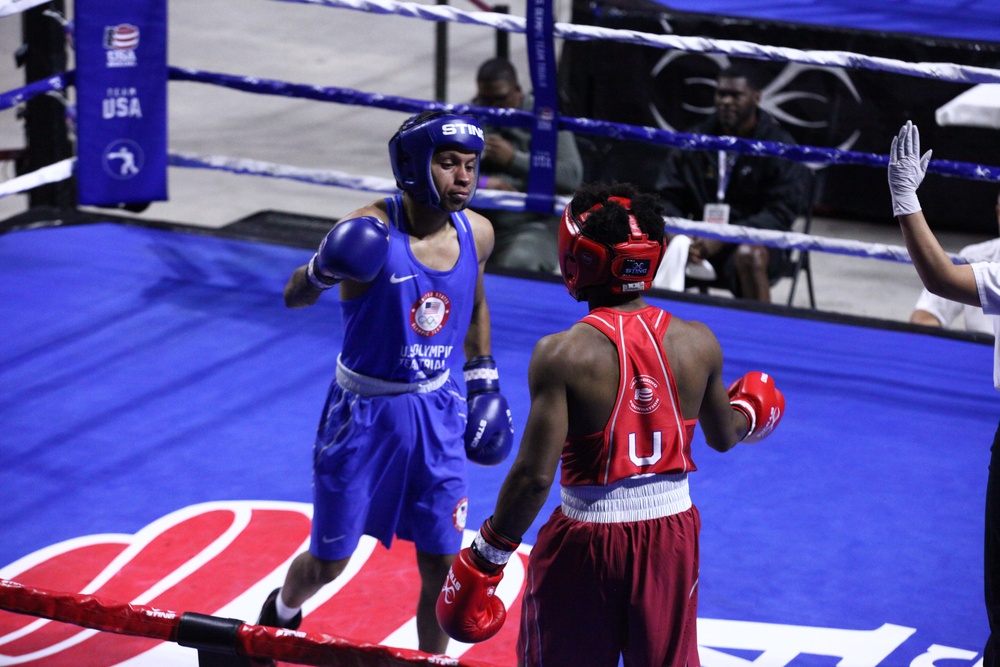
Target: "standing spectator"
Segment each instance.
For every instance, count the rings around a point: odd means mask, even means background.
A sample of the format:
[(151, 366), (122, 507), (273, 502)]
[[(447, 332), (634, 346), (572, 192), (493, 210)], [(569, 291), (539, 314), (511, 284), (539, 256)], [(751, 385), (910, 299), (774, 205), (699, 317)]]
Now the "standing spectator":
[[(964, 304), (937, 296), (925, 288), (919, 297), (910, 318), (911, 323), (935, 327), (949, 326), (962, 317), (965, 329), (968, 331), (993, 334), (992, 317), (985, 315), (981, 307)], [(966, 246), (960, 250), (959, 255), (971, 262), (981, 261), (1000, 262), (1000, 237), (982, 242)], [(999, 230), (1000, 228), (1000, 195), (998, 195), (995, 211)]]
[[(495, 247), (486, 268), (503, 268), (552, 273), (557, 271), (557, 234), (558, 216), (549, 216), (529, 211), (496, 210), (489, 213), (495, 232)], [(523, 128), (485, 126), (486, 135), (481, 165), (479, 187), (487, 189), (526, 192), (530, 164), (531, 130)], [(514, 65), (505, 59), (494, 58), (484, 62), (477, 71), (477, 94), (472, 103), (479, 106), (534, 111), (533, 96), (522, 91)], [(570, 194), (582, 182), (583, 164), (573, 133), (566, 131), (559, 131), (555, 171), (555, 194)]]
[[(994, 348), (993, 381), (996, 389), (1000, 390), (1000, 262), (985, 261), (956, 265), (943, 249), (928, 225), (916, 193), (925, 175), (930, 161), (931, 150), (921, 156), (918, 129), (908, 120), (891, 143), (888, 179), (894, 214), (898, 220), (906, 246), (922, 283), (935, 295), (971, 306), (976, 306), (991, 317), (995, 339)], [(1000, 426), (998, 426), (992, 445), (986, 491), (984, 551), (984, 581), (985, 603), (990, 632), (984, 651), (983, 667), (1000, 667), (997, 643), (1000, 639)]]
[[(665, 184), (661, 192), (667, 216), (734, 224), (754, 228), (789, 231), (806, 204), (808, 173), (804, 165), (776, 157), (751, 156), (723, 151), (676, 150), (669, 157), (665, 172)], [(690, 239), (682, 235), (670, 239), (664, 271), (675, 273), (657, 277), (656, 286), (676, 286), (681, 279), (676, 273), (684, 268), (683, 256), (687, 257), (692, 276), (710, 280), (741, 298), (769, 302), (771, 284), (789, 269), (789, 251), (759, 245), (733, 244), (702, 237)], [(759, 107), (762, 87), (754, 70), (745, 65), (733, 65), (719, 73), (714, 97), (715, 111), (707, 120), (691, 129), (691, 133), (738, 137), (742, 139), (794, 144), (794, 139), (770, 114)], [(670, 261), (674, 252), (681, 256), (681, 262)]]
[[(265, 600), (258, 624), (294, 629), (302, 622), (302, 604), (344, 571), (363, 534), (372, 535), (388, 548), (394, 537), (414, 542), (421, 586), (416, 614), (420, 650), (443, 654), (449, 641), (434, 618), (435, 599), (461, 543), (467, 509), (466, 459), (494, 464), (506, 457), (514, 435), (506, 400), (499, 392), (498, 374), (490, 350), (490, 319), (483, 286), (483, 269), (492, 247), (493, 231), (486, 217), (465, 210), (475, 191), (483, 131), (474, 118), (427, 111), (406, 121), (389, 141), (390, 162), (402, 195), (376, 200), (336, 222), (308, 263), (293, 271), (283, 294), (289, 309), (310, 306), (337, 284), (344, 316), (344, 341), (316, 435), (313, 459), (313, 520), (309, 549), (295, 557), (281, 586)], [(468, 401), (450, 371), (458, 352), (464, 351)]]
[(507, 611), (494, 592), (506, 563), (545, 502), (559, 468), (562, 503), (540, 529), (528, 563), (517, 657), (521, 666), (574, 665), (616, 667), (622, 657), (628, 667), (698, 667), (696, 634), (700, 516), (689, 495), (688, 475), (697, 469), (691, 458), (691, 444), (699, 420), (708, 445), (723, 453), (741, 442), (758, 442), (771, 433), (783, 415), (784, 399), (769, 375), (752, 371), (725, 389), (720, 345), (711, 331), (701, 323), (683, 320), (645, 302), (640, 293), (649, 287), (664, 249), (661, 211), (653, 195), (643, 194), (629, 184), (594, 184), (579, 189), (563, 215), (559, 241), (562, 276), (572, 297), (588, 302), (589, 314), (567, 330), (544, 337), (536, 344), (529, 366), (530, 411), (520, 449), (500, 491), (495, 509), (471, 544), (456, 559), (437, 603), (437, 619), (453, 638), (481, 642), (499, 631)]

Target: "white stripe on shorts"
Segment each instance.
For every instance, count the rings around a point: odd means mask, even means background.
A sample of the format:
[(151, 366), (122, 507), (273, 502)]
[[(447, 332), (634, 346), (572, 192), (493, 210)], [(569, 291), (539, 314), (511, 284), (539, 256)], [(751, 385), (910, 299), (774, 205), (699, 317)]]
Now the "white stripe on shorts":
[(428, 393), (437, 390), (447, 382), (450, 373), (448, 369), (431, 379), (413, 383), (402, 383), (389, 381), (364, 375), (347, 368), (341, 361), (339, 354), (337, 360), (336, 379), (338, 384), (345, 390), (363, 397), (386, 395), (396, 395), (408, 393)]
[(576, 520), (595, 523), (617, 523), (655, 519), (684, 512), (692, 506), (686, 473), (670, 475), (649, 475), (630, 478), (605, 486), (561, 486), (562, 513), (567, 517)]

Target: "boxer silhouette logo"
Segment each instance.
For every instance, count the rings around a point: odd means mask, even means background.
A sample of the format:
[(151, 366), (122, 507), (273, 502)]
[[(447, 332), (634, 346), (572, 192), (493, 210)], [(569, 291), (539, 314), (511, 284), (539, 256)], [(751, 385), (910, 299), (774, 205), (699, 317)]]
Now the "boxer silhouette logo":
[(138, 143), (129, 139), (118, 139), (113, 141), (105, 148), (102, 161), (104, 169), (109, 176), (118, 180), (128, 180), (140, 173), (144, 163), (144, 152)]

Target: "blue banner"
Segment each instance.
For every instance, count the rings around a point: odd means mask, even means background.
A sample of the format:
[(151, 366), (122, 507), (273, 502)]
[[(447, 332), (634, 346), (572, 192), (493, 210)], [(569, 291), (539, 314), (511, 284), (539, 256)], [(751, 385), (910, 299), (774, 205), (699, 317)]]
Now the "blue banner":
[(75, 26), (78, 151), (77, 175), (79, 203), (102, 206), (167, 200), (167, 0), (77, 0), (75, 6)]
[(531, 161), (528, 179), (526, 207), (530, 211), (552, 214), (555, 176), (558, 118), (558, 100), (556, 62), (554, 54), (552, 0), (529, 0), (527, 7), (527, 25), (528, 57), (535, 103), (535, 115), (531, 143)]

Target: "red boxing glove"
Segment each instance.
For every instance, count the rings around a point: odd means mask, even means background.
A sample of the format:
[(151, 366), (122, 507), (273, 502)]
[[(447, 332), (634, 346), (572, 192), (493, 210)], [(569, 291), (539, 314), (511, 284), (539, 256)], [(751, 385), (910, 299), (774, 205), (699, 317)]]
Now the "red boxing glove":
[(436, 604), (436, 617), (441, 628), (453, 639), (467, 643), (481, 642), (493, 637), (502, 627), (506, 617), (505, 605), (496, 594), (496, 589), (503, 577), (502, 571), (508, 558), (519, 545), (493, 530), (488, 518), (471, 546), (461, 551), (453, 563)]
[(769, 435), (779, 423), (784, 412), (785, 401), (782, 393), (776, 388), (772, 377), (765, 373), (752, 371), (733, 383), (728, 390), (731, 406), (745, 416), (749, 425), (749, 431), (742, 441), (749, 443), (759, 442)]
[(494, 574), (488, 574), (477, 567), (469, 547), (460, 552), (453, 563), (436, 604), (436, 614), (439, 625), (451, 638), (467, 643), (480, 642), (492, 637), (501, 629), (506, 617), (506, 606), (494, 593), (503, 576), (500, 569)]

